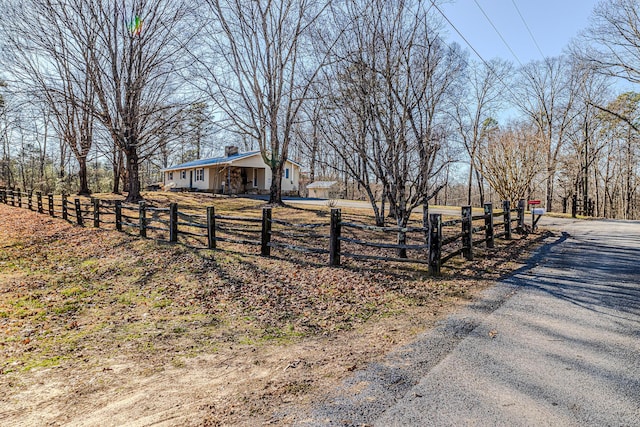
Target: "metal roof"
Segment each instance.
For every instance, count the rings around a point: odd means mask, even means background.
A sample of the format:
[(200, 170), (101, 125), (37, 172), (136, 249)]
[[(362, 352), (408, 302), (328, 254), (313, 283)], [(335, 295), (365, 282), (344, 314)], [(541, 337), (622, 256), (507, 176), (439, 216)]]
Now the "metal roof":
[[(162, 171), (169, 171), (202, 167), (217, 165), (226, 165), (231, 164), (235, 161), (251, 157), (255, 155), (259, 155), (261, 151), (249, 151), (251, 152), (240, 153), (232, 155), (213, 158), (196, 160), (172, 166), (162, 169)], [(300, 167), (300, 164), (289, 159), (287, 161)]]
[(171, 166), (167, 168), (163, 169), (163, 171), (168, 171), (172, 170), (185, 169), (208, 166), (213, 165), (230, 164), (235, 161), (249, 157), (253, 156), (260, 153), (259, 151), (250, 151), (252, 152), (240, 153), (232, 155), (206, 159), (201, 159), (188, 162), (177, 165)]

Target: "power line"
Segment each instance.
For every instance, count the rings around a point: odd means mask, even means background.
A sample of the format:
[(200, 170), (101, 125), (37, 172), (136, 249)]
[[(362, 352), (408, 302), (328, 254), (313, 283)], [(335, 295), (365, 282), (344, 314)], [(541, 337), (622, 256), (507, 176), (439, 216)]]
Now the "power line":
[(480, 5), (477, 0), (474, 0), (474, 2), (479, 9), (498, 35), (504, 44), (508, 49), (516, 60), (520, 65), (521, 66), (523, 66), (523, 64), (510, 46), (497, 28), (489, 17), (484, 10)]
[(449, 19), (436, 4), (434, 0), (430, 0), (432, 5), (437, 9), (440, 14), (456, 32), (468, 46), (482, 61), (485, 65), (490, 66), (487, 62), (465, 37)]
[(543, 59), (547, 58), (546, 57), (542, 51), (525, 19), (524, 18), (515, 1), (516, 0), (511, 0), (513, 5), (521, 19), (528, 32), (536, 47), (542, 58)]
[[(466, 38), (459, 30), (444, 13), (440, 8), (435, 2), (435, 0), (430, 0), (433, 6), (467, 45), (485, 65), (498, 79), (502, 84), (507, 91), (511, 93), (512, 96), (517, 97), (509, 85), (506, 84), (502, 78), (494, 69), (471, 44)], [(461, 59), (465, 59), (461, 57)]]

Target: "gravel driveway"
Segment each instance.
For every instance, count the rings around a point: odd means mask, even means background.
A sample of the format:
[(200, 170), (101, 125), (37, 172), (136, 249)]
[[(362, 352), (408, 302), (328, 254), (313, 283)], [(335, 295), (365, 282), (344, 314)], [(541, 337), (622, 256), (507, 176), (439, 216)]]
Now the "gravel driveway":
[(312, 426), (344, 425), (411, 426), (481, 425), (536, 426), (540, 425), (583, 426), (640, 426), (640, 223), (616, 221), (572, 221), (544, 218), (544, 223), (562, 231), (542, 248), (529, 265), (485, 292), (482, 298), (446, 319), (436, 328), (420, 336), (415, 342), (392, 353), (381, 363), (372, 364), (365, 370), (357, 372), (338, 389), (330, 393), (299, 425)]

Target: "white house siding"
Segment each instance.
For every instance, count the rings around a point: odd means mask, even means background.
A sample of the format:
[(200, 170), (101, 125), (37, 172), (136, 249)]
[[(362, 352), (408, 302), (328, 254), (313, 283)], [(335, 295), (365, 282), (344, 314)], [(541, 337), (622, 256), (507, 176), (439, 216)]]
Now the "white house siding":
[[(266, 166), (261, 156), (259, 155), (254, 155), (254, 156), (236, 161), (232, 165), (239, 167), (259, 168), (258, 181), (258, 188), (261, 190), (269, 190), (272, 180), (272, 173), (270, 168)], [(299, 167), (287, 160), (285, 167), (290, 169), (290, 179), (284, 179), (284, 171), (283, 169), (282, 190), (287, 192), (294, 191), (298, 191), (298, 186), (300, 171)], [(251, 173), (248, 177), (252, 177)]]
[[(208, 189), (209, 187), (210, 178), (206, 168), (204, 168), (204, 180), (196, 180), (196, 169), (203, 169), (201, 168), (193, 168), (189, 169), (179, 170), (165, 172), (165, 185), (169, 187), (180, 188), (191, 188), (202, 190)], [(170, 178), (172, 172), (173, 174), (173, 179)], [(184, 173), (184, 179), (183, 176), (183, 171)]]
[[(193, 169), (193, 187), (191, 188), (195, 188), (201, 190), (206, 190), (210, 188), (209, 185), (210, 180), (209, 179), (209, 174), (207, 170), (207, 168), (197, 168)], [(196, 171), (199, 170), (203, 170), (203, 180), (196, 180)]]
[[(213, 165), (169, 171), (165, 171), (165, 187), (170, 188), (191, 188), (199, 190), (211, 190), (216, 191), (220, 190), (227, 180), (227, 169), (230, 165), (224, 164)], [(268, 191), (271, 185), (272, 175), (270, 168), (265, 164), (262, 158), (258, 153), (249, 157), (234, 160), (231, 166), (233, 168), (246, 168), (248, 184), (245, 189), (248, 191), (254, 188), (260, 191)], [(282, 190), (285, 192), (295, 192), (299, 191), (298, 185), (300, 174), (300, 168), (287, 160), (285, 167), (289, 169), (289, 179), (285, 178), (285, 172), (283, 169)], [(204, 168), (204, 180), (200, 180), (196, 181), (196, 170)], [(257, 173), (257, 187), (253, 187), (254, 179), (254, 173)], [(184, 170), (184, 178), (181, 177)], [(192, 173), (193, 179), (189, 179)], [(172, 179), (168, 177), (173, 174)]]
[(260, 154), (255, 154), (255, 155), (245, 158), (240, 159), (233, 162), (233, 166), (236, 167), (261, 168), (265, 168), (266, 166)]
[[(287, 161), (283, 170), (282, 185), (282, 191), (286, 192), (299, 191), (297, 183), (299, 182), (299, 168), (295, 165), (288, 161)], [(287, 167), (289, 170), (289, 179), (286, 178), (286, 171)]]
[(258, 184), (257, 188), (262, 189), (267, 189), (268, 187), (266, 183), (266, 175), (268, 171), (270, 174), (270, 170), (261, 168), (260, 169), (256, 169), (258, 176)]
[[(299, 167), (288, 161), (287, 161), (283, 170), (282, 183), (281, 188), (283, 192), (295, 192), (299, 190), (298, 186), (300, 171)], [(264, 189), (267, 190), (270, 188), (272, 180), (272, 173), (270, 168), (264, 169), (265, 175), (265, 184)], [(290, 173), (289, 179), (285, 178), (285, 169), (289, 167)]]
[[(176, 171), (165, 172), (166, 180), (165, 185), (178, 188), (188, 188), (189, 184), (189, 175), (188, 171), (184, 170), (185, 174), (185, 178), (182, 178), (182, 170), (174, 170)], [(173, 174), (172, 178), (169, 177)]]

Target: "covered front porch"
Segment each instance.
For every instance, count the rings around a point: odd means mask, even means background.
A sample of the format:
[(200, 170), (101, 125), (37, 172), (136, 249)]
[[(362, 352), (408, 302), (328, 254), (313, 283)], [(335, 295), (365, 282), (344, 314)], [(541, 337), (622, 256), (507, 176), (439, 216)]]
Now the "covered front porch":
[(245, 167), (226, 165), (216, 167), (209, 168), (209, 189), (218, 194), (260, 194), (269, 190), (267, 189), (265, 168)]

